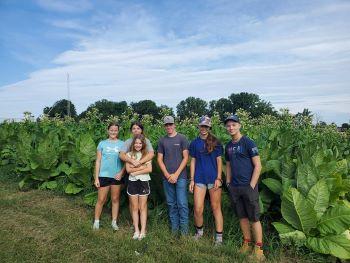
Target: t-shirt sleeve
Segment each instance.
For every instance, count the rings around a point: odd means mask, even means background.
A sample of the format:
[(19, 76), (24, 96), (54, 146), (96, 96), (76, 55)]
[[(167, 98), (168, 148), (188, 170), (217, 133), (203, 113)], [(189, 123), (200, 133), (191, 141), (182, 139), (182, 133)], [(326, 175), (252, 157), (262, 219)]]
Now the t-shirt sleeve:
[(158, 145), (157, 149), (158, 153), (164, 154), (164, 148), (163, 141), (161, 138), (158, 143)]
[(128, 142), (130, 142), (130, 140), (126, 140), (123, 144), (120, 150), (120, 151), (125, 153), (129, 152), (130, 144), (132, 144)]
[(97, 150), (101, 152), (102, 152), (103, 146), (103, 142), (102, 141), (100, 142), (99, 143), (97, 147)]
[(259, 155), (259, 152), (257, 147), (254, 141), (250, 140), (248, 140), (247, 147), (249, 155), (251, 158)]
[(196, 158), (195, 144), (195, 140), (191, 142), (189, 146), (189, 152), (190, 156)]
[(154, 151), (153, 147), (149, 139), (146, 139), (146, 148), (147, 152), (149, 152)]
[(189, 143), (186, 137), (182, 137), (181, 143), (182, 149), (182, 151), (187, 150), (188, 150), (189, 146)]
[(216, 145), (214, 152), (215, 158), (223, 155), (223, 146), (221, 144), (217, 144), (219, 145)]

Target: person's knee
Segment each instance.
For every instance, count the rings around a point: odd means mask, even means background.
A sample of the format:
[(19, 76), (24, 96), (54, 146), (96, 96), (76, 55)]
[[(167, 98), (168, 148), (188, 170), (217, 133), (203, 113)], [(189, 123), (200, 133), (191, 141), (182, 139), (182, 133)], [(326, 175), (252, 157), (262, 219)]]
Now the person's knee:
[(211, 205), (212, 210), (214, 214), (221, 213), (221, 207), (220, 203), (215, 203)]
[(112, 197), (111, 200), (113, 204), (115, 204), (119, 203), (119, 196), (114, 196), (116, 197)]
[(202, 215), (203, 214), (204, 206), (195, 206), (194, 209), (194, 213), (197, 215)]

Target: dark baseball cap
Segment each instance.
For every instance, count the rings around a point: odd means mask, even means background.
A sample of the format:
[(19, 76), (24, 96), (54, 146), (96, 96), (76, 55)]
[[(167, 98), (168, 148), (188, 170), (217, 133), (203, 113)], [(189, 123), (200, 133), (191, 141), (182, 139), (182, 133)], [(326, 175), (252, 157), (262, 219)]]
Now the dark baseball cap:
[(224, 124), (225, 124), (229, 121), (231, 121), (235, 122), (240, 123), (239, 117), (235, 114), (233, 115), (232, 115), (228, 117), (224, 120)]

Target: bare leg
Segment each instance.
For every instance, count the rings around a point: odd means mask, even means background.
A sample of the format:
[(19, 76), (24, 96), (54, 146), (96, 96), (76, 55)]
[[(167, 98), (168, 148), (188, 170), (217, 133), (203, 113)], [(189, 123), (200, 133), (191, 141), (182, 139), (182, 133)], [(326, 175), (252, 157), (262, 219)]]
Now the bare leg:
[(134, 231), (138, 233), (140, 232), (139, 229), (139, 203), (138, 196), (129, 196), (131, 212), (134, 227)]
[(145, 234), (146, 233), (147, 215), (148, 212), (147, 201), (148, 196), (139, 196), (139, 206), (140, 212), (141, 230), (141, 234)]
[(247, 240), (251, 240), (251, 238), (250, 223), (248, 219), (249, 218), (244, 218), (240, 219), (240, 225), (243, 235), (244, 239)]
[(95, 220), (99, 220), (102, 212), (103, 206), (106, 201), (109, 189), (110, 189), (110, 186), (105, 186), (107, 187), (99, 187), (98, 190), (98, 197), (97, 202), (95, 208)]
[(112, 220), (117, 220), (118, 215), (119, 211), (120, 193), (121, 189), (120, 185), (112, 185), (111, 188), (111, 192), (112, 210)]
[(195, 185), (194, 188), (194, 219), (195, 225), (196, 227), (200, 227), (203, 226), (203, 220), (204, 202), (206, 192), (206, 188), (201, 188)]
[(252, 228), (254, 236), (255, 242), (258, 243), (262, 243), (262, 229), (261, 222), (259, 221), (255, 222), (252, 223)]
[(222, 191), (221, 188), (217, 189), (212, 188), (212, 189), (209, 190), (211, 206), (215, 220), (216, 232), (222, 232), (223, 230), (223, 217), (221, 207), (221, 195)]

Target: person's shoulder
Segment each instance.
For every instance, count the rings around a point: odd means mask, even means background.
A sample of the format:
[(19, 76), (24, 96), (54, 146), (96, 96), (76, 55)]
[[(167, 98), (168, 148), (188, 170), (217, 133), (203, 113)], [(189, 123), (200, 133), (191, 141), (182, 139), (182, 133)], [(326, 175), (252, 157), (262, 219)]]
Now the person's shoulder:
[(118, 139), (118, 143), (121, 144), (123, 144), (126, 143), (122, 140)]
[(99, 142), (99, 145), (103, 145), (107, 143), (109, 141), (106, 139), (102, 140)]
[(251, 144), (255, 144), (254, 140), (253, 140), (247, 136), (245, 134), (242, 138), (244, 142)]
[(180, 138), (182, 140), (188, 140), (186, 136), (180, 133), (177, 133), (178, 138)]
[(133, 139), (134, 138), (129, 138), (125, 140), (124, 143), (131, 143)]

